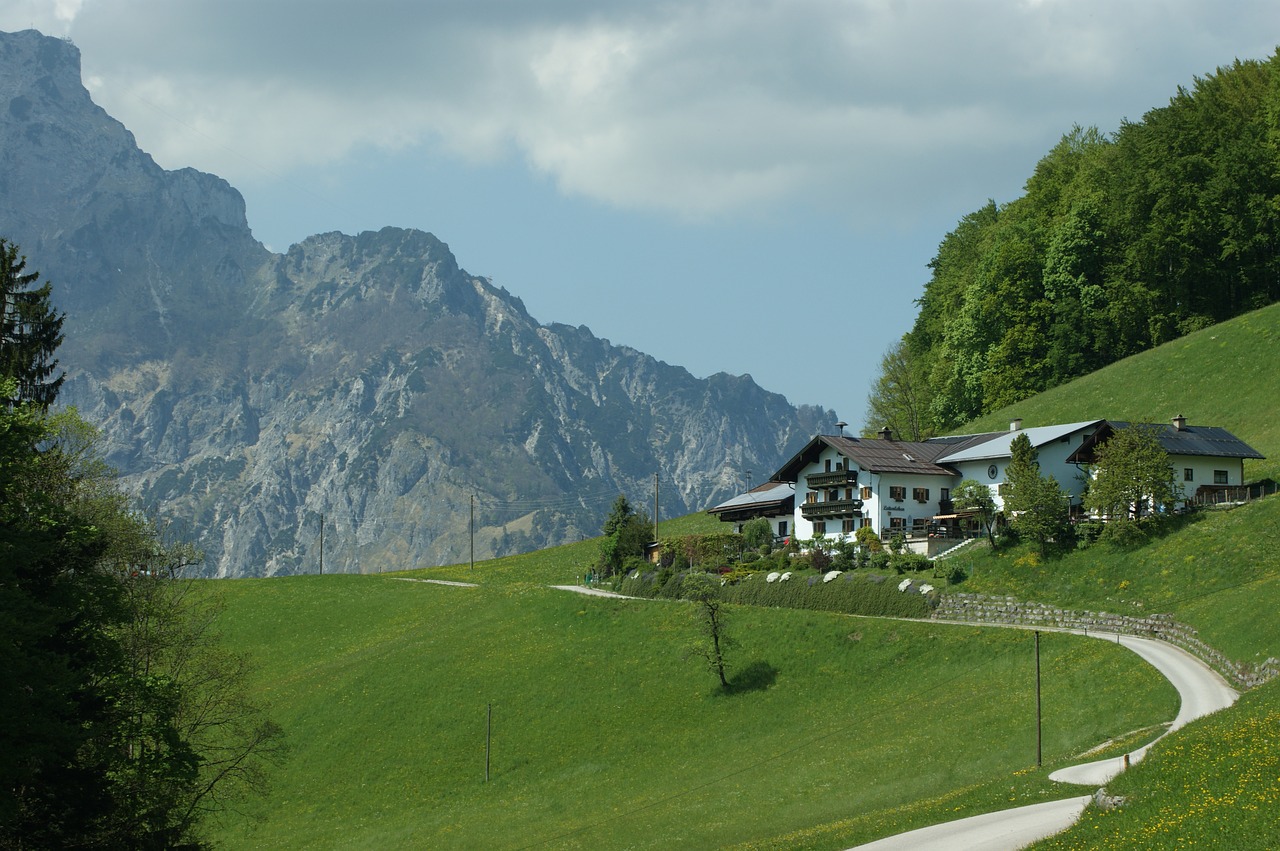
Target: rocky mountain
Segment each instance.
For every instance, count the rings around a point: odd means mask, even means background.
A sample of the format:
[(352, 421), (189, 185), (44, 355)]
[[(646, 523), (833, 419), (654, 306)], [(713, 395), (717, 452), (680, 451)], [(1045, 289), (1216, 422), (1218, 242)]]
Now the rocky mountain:
[(278, 256), (252, 238), (242, 197), (224, 180), (192, 170), (165, 171), (138, 148), (130, 132), (94, 104), (80, 81), (79, 51), (70, 43), (29, 31), (0, 35), (0, 234), (19, 245), (68, 315), (60, 358), (69, 375), (61, 397), (103, 428), (110, 460), (147, 510), (205, 550), (208, 576), (287, 575), (324, 570), (365, 572), (467, 560), (473, 499), (477, 558), (575, 540), (595, 534), (618, 492), (648, 506), (657, 474), (663, 517), (705, 508), (739, 489), (741, 470), (772, 470), (835, 415), (762, 390), (747, 376), (692, 377), (686, 370), (595, 337), (587, 328), (539, 324), (509, 292), (464, 271), (444, 243), (427, 233), (392, 228), (350, 236), (334, 232), (311, 237)]

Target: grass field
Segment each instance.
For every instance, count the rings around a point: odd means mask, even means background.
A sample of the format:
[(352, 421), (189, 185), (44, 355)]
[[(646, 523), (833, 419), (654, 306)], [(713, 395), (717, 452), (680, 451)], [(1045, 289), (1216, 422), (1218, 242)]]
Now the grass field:
[[(218, 837), (226, 847), (332, 848), (389, 847), (583, 848), (836, 847), (1006, 800), (1041, 800), (1052, 791), (1034, 765), (1031, 635), (783, 610), (735, 609), (733, 631), (739, 640), (731, 694), (720, 693), (709, 673), (679, 653), (692, 633), (686, 603), (592, 599), (523, 582), (461, 588), (372, 576), (333, 576), (217, 582), (212, 589), (227, 598), (226, 631), (237, 647), (262, 650), (261, 686), (295, 747), (260, 821), (229, 822)], [(1130, 654), (1106, 643), (1056, 635), (1043, 642), (1045, 759), (1050, 766), (1110, 737), (1169, 720), (1177, 709), (1173, 689)], [(493, 706), (491, 780), (484, 782), (486, 708)]]
[[(1031, 636), (1024, 633), (773, 609), (734, 608), (733, 693), (719, 693), (711, 676), (679, 652), (693, 633), (685, 603), (587, 599), (546, 586), (576, 582), (595, 558), (597, 544), (589, 541), (527, 555), (400, 575), (305, 577), (208, 583), (229, 604), (223, 620), (229, 642), (260, 660), (259, 685), (295, 748), (258, 820), (231, 817), (215, 838), (230, 848), (384, 848), (389, 847), (838, 849), (927, 824), (1087, 791), (1048, 782), (1047, 772), (1109, 738), (1113, 753), (1150, 740), (1177, 710), (1174, 690), (1135, 656), (1104, 642), (1054, 634), (1043, 639), (1045, 767), (1034, 766)], [(973, 575), (959, 588), (1116, 613), (1170, 611), (1226, 654), (1245, 662), (1280, 654), (1274, 614), (1280, 604), (1280, 497), (1205, 516), (1133, 553), (1096, 548), (1036, 565), (1017, 554), (966, 553)], [(1110, 785), (1130, 802), (1119, 810), (1095, 814), (1042, 848), (1280, 848), (1274, 812), (1280, 787), (1280, 686), (1272, 682), (1157, 744), (1146, 760)], [(1032, 425), (1097, 417), (1163, 421), (1177, 413), (1231, 430), (1270, 458), (1246, 466), (1248, 477), (1280, 476), (1280, 309), (1279, 304), (1196, 334), (1002, 411), (964, 430), (1002, 428), (1013, 415)], [(720, 529), (704, 514), (662, 522), (662, 536)], [(491, 778), (485, 781), (485, 724), (492, 706)], [(404, 578), (473, 581), (477, 589), (435, 585)]]

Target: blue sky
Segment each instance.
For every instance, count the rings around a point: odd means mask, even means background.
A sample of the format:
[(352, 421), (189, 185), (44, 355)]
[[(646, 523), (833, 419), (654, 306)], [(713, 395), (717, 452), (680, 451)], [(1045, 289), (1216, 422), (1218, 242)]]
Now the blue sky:
[(961, 217), (992, 199), (1016, 199), (1038, 159), (1076, 123), (1109, 132), (1163, 103), (1182, 85), (1238, 58), (1267, 59), (1280, 43), (1280, 6), (1272, 2), (1021, 0), (1002, 2), (851, 0), (687, 0), (681, 3), (496, 0), (307, 0), (8, 0), (0, 9), (0, 28), (70, 37), (81, 50), (85, 80), (98, 103), (133, 131), (140, 146), (166, 168), (191, 167), (221, 175), (243, 193), (256, 237), (278, 252), (312, 233), (398, 226), (428, 230), (450, 245), (462, 266), (519, 296), (537, 320), (577, 325), (700, 375), (743, 372), (794, 402), (823, 405), (858, 428), (881, 354), (909, 328), (937, 244)]

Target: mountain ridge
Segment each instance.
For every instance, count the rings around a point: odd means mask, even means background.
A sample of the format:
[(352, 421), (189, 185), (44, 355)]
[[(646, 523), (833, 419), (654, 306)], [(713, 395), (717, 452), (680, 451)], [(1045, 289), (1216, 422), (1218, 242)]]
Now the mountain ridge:
[(106, 456), (147, 511), (206, 550), (208, 576), (273, 575), (316, 571), (323, 555), (325, 570), (364, 571), (463, 561), (469, 555), (471, 500), (477, 504), (475, 545), (477, 557), (532, 549), (595, 534), (612, 498), (620, 492), (645, 505), (657, 472), (664, 516), (700, 509), (738, 490), (741, 471), (770, 469), (836, 417), (822, 408), (792, 405), (748, 378), (721, 373), (702, 379), (636, 350), (595, 337), (585, 326), (537, 322), (508, 290), (465, 271), (444, 241), (424, 231), (390, 227), (349, 236), (335, 231), (306, 237), (281, 255), (268, 251), (249, 231), (243, 197), (225, 180), (190, 169), (166, 172), (138, 147), (131, 133), (94, 104), (79, 80), (79, 51), (70, 43), (31, 32), (0, 35), (0, 234), (19, 244), (67, 314), (67, 341), (58, 354), (69, 375), (61, 398), (102, 428)]

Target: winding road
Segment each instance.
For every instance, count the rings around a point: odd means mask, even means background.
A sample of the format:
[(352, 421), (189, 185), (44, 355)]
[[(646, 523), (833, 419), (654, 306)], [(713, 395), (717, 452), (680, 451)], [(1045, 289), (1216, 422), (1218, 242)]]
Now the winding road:
[[(1118, 644), (1134, 652), (1158, 670), (1175, 687), (1180, 697), (1180, 711), (1164, 734), (1146, 745), (1123, 755), (1067, 767), (1049, 774), (1051, 781), (1098, 788), (1125, 769), (1126, 765), (1140, 761), (1154, 743), (1192, 721), (1232, 705), (1239, 696), (1217, 672), (1193, 655), (1173, 645), (1157, 640), (1116, 634), (1039, 628), (1039, 632), (1068, 632)], [(1072, 826), (1094, 796), (1088, 794), (975, 816), (907, 832), (858, 846), (850, 851), (1014, 851)], [(610, 592), (578, 586), (553, 586), (559, 589), (601, 596), (622, 596)], [(1032, 627), (935, 621), (939, 624), (1025, 629)]]
[[(1093, 796), (1085, 795), (981, 815), (896, 835), (857, 847), (857, 851), (1013, 851), (1066, 829), (1077, 820)], [(1168, 730), (1154, 741), (1125, 755), (1064, 768), (1050, 774), (1050, 779), (1058, 782), (1099, 787), (1124, 770), (1125, 765), (1140, 761), (1152, 744), (1193, 720), (1232, 705), (1239, 696), (1219, 675), (1200, 660), (1178, 647), (1156, 640), (1129, 636), (1101, 635), (1090, 633), (1089, 637), (1115, 642), (1138, 654), (1166, 677), (1179, 693), (1181, 702), (1180, 710)], [(1077, 630), (1069, 630), (1076, 634), (1086, 634)]]

